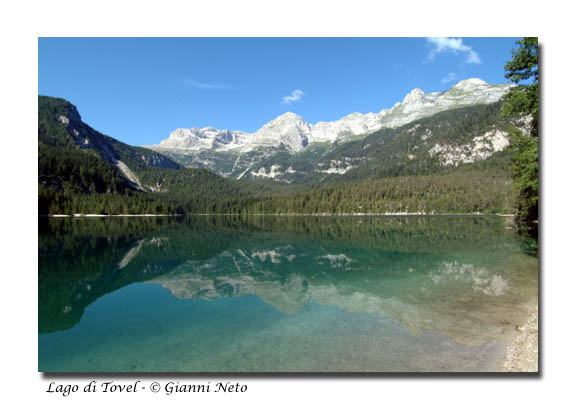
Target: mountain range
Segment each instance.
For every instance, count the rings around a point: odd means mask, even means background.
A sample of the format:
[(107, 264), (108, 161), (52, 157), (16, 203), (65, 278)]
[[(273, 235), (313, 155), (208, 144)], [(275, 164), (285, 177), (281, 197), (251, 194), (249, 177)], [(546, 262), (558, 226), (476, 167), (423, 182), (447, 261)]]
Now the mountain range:
[(491, 85), (479, 79), (467, 79), (459, 82), (446, 91), (427, 94), (416, 88), (392, 108), (369, 114), (352, 113), (338, 121), (309, 124), (295, 113), (286, 113), (266, 124), (255, 133), (204, 128), (178, 129), (158, 145), (143, 147), (132, 146), (99, 132), (83, 122), (75, 106), (65, 99), (42, 96), (38, 98), (39, 214), (104, 213), (278, 213), (355, 213), (359, 210), (371, 212), (474, 212), (478, 211), (505, 212), (512, 208), (508, 154), (504, 150), (509, 143), (507, 131), (510, 124), (525, 128), (525, 121), (501, 119), (502, 96), (513, 86), (508, 84)]
[[(238, 179), (271, 179), (282, 182), (291, 183), (310, 179), (297, 174), (312, 172), (321, 175), (313, 179), (322, 180), (321, 174), (344, 174), (357, 167), (356, 163), (363, 158), (347, 158), (337, 159), (329, 158), (329, 152), (334, 146), (360, 140), (381, 129), (396, 129), (411, 122), (453, 109), (497, 102), (511, 88), (510, 84), (491, 85), (478, 78), (471, 78), (457, 83), (446, 91), (426, 94), (417, 88), (408, 93), (404, 99), (389, 109), (384, 109), (377, 113), (352, 113), (337, 121), (309, 124), (299, 115), (288, 112), (267, 123), (254, 133), (239, 131), (221, 130), (211, 127), (174, 130), (169, 137), (158, 144), (146, 147), (165, 155), (187, 167), (205, 168), (223, 176)], [(495, 152), (506, 146), (505, 135), (493, 129), (481, 135), (475, 135), (478, 144), (489, 149), (491, 141)], [(458, 154), (449, 147), (437, 146), (436, 150), (448, 158)], [(315, 160), (314, 168), (298, 166), (298, 158), (302, 156), (309, 165), (311, 152)], [(478, 148), (472, 147), (472, 156), (477, 155)], [(459, 162), (456, 157), (452, 162)]]

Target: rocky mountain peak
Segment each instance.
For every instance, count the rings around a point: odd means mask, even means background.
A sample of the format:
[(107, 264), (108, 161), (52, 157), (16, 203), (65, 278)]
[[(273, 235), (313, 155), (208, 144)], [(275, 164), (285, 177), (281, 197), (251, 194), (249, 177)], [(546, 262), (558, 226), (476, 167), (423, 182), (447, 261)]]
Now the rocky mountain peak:
[(254, 134), (251, 143), (260, 146), (276, 146), (281, 144), (289, 148), (292, 152), (296, 152), (307, 146), (309, 137), (311, 132), (309, 124), (300, 116), (291, 112), (286, 112), (263, 126)]
[(306, 121), (299, 115), (292, 112), (287, 112), (277, 117), (263, 126), (264, 127), (271, 124), (299, 124), (306, 123)]
[(404, 104), (407, 104), (416, 102), (420, 102), (424, 100), (424, 96), (425, 96), (424, 92), (420, 89), (419, 88), (415, 88), (408, 94), (406, 96), (403, 101)]
[(288, 111), (283, 114), (277, 117), (276, 119), (282, 118), (289, 119), (301, 119), (303, 118), (299, 115), (289, 111)]
[(397, 102), (392, 109), (384, 109), (378, 113), (353, 113), (335, 121), (317, 123), (313, 125), (309, 124), (299, 115), (292, 112), (286, 112), (265, 124), (256, 133), (247, 133), (240, 131), (220, 131), (211, 127), (200, 129), (178, 130), (172, 133), (169, 138), (150, 149), (161, 148), (163, 153), (170, 149), (211, 152), (237, 150), (244, 153), (266, 148), (276, 149), (283, 146), (293, 153), (302, 150), (310, 143), (344, 141), (353, 136), (371, 133), (384, 127), (395, 128), (420, 118), (426, 117), (445, 110), (477, 104), (484, 104), (498, 101), (510, 88), (512, 84), (491, 85), (478, 78), (470, 78), (459, 82), (447, 91), (425, 94), (420, 88), (416, 88), (406, 95), (402, 102)]
[(488, 86), (489, 84), (483, 80), (479, 78), (470, 78), (468, 79), (462, 80), (454, 84), (452, 88), (464, 90), (471, 90), (478, 87)]

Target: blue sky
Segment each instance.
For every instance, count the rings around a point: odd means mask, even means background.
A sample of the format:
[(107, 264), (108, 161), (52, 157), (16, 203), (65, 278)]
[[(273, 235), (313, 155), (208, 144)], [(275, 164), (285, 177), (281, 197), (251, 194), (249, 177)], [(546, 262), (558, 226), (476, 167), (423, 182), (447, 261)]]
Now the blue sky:
[(447, 89), (454, 83), (464, 78), (479, 77), (490, 83), (505, 83), (503, 64), (509, 60), (517, 38), (421, 38), (39, 38), (39, 94), (65, 98), (77, 106), (84, 121), (97, 130), (129, 144), (142, 145), (160, 143), (173, 129), (212, 126), (218, 128), (254, 132), (265, 123), (287, 111), (298, 113), (309, 123), (336, 120), (352, 112), (376, 112), (392, 106), (414, 88), (421, 88), (425, 93)]

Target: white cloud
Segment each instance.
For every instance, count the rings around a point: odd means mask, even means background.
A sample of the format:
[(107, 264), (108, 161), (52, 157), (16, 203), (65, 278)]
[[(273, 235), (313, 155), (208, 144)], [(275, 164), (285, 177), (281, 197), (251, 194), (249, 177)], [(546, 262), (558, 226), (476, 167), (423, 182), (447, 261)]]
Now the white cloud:
[(282, 103), (287, 104), (300, 100), (304, 93), (303, 91), (299, 89), (295, 89), (292, 93), (292, 94), (288, 96), (284, 96), (282, 99)]
[(481, 61), (478, 55), (475, 51), (470, 50), (468, 54), (467, 60), (466, 62), (470, 64), (480, 64), (481, 62)]
[(451, 72), (445, 77), (441, 80), (441, 83), (450, 83), (456, 80), (457, 79), (457, 75), (456, 74)]
[(430, 37), (426, 39), (428, 44), (432, 47), (427, 59), (433, 59), (438, 54), (446, 52), (450, 52), (456, 54), (466, 54), (467, 57), (465, 62), (469, 64), (480, 64), (481, 62), (479, 55), (469, 46), (464, 44), (463, 40), (460, 38), (438, 37)]
[(206, 89), (220, 89), (231, 88), (233, 87), (229, 85), (224, 83), (209, 83), (201, 82), (193, 80), (185, 80), (184, 82), (189, 85), (197, 88)]

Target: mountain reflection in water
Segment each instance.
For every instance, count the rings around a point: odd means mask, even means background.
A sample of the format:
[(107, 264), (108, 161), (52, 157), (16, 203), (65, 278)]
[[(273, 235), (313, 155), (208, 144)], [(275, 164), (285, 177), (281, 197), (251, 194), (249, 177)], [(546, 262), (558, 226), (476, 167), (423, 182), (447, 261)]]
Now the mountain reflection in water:
[[(500, 345), (513, 335), (515, 326), (523, 323), (538, 294), (538, 262), (534, 239), (517, 233), (505, 218), (445, 217), (358, 218), (264, 217), (194, 217), (188, 218), (63, 220), (41, 219), (39, 245), (39, 351), (40, 371), (110, 370), (211, 371), (441, 370), (481, 370)], [(185, 348), (182, 343), (205, 345), (227, 338), (244, 359), (232, 362), (223, 352), (212, 352), (211, 362), (192, 354), (186, 364), (157, 355), (158, 362), (148, 362), (150, 354), (131, 352), (118, 347), (117, 342), (127, 342), (126, 335), (111, 337), (114, 331), (127, 330), (126, 326), (134, 325), (129, 340), (136, 338), (141, 351), (160, 345)], [(109, 365), (91, 355), (91, 339), (105, 336), (109, 349), (130, 358)], [(295, 364), (288, 351), (295, 353), (307, 339), (309, 350), (334, 350), (324, 361)], [(259, 365), (247, 350), (269, 348), (259, 344), (293, 339), (281, 352), (269, 352), (268, 363)], [(208, 309), (219, 318), (208, 325), (195, 308)], [(85, 345), (84, 352), (72, 352), (66, 344), (73, 341)], [(357, 350), (375, 351), (384, 348), (378, 356), (356, 357)], [(154, 332), (154, 325), (172, 325), (170, 335)], [(238, 327), (237, 311), (242, 309), (249, 322)], [(171, 300), (153, 289), (158, 284), (171, 293)], [(106, 328), (95, 329), (99, 320), (109, 320)], [(132, 320), (119, 322), (128, 310)], [(395, 358), (378, 358), (389, 350)], [(147, 313), (148, 319), (134, 318)], [(234, 336), (243, 333), (244, 341)]]

